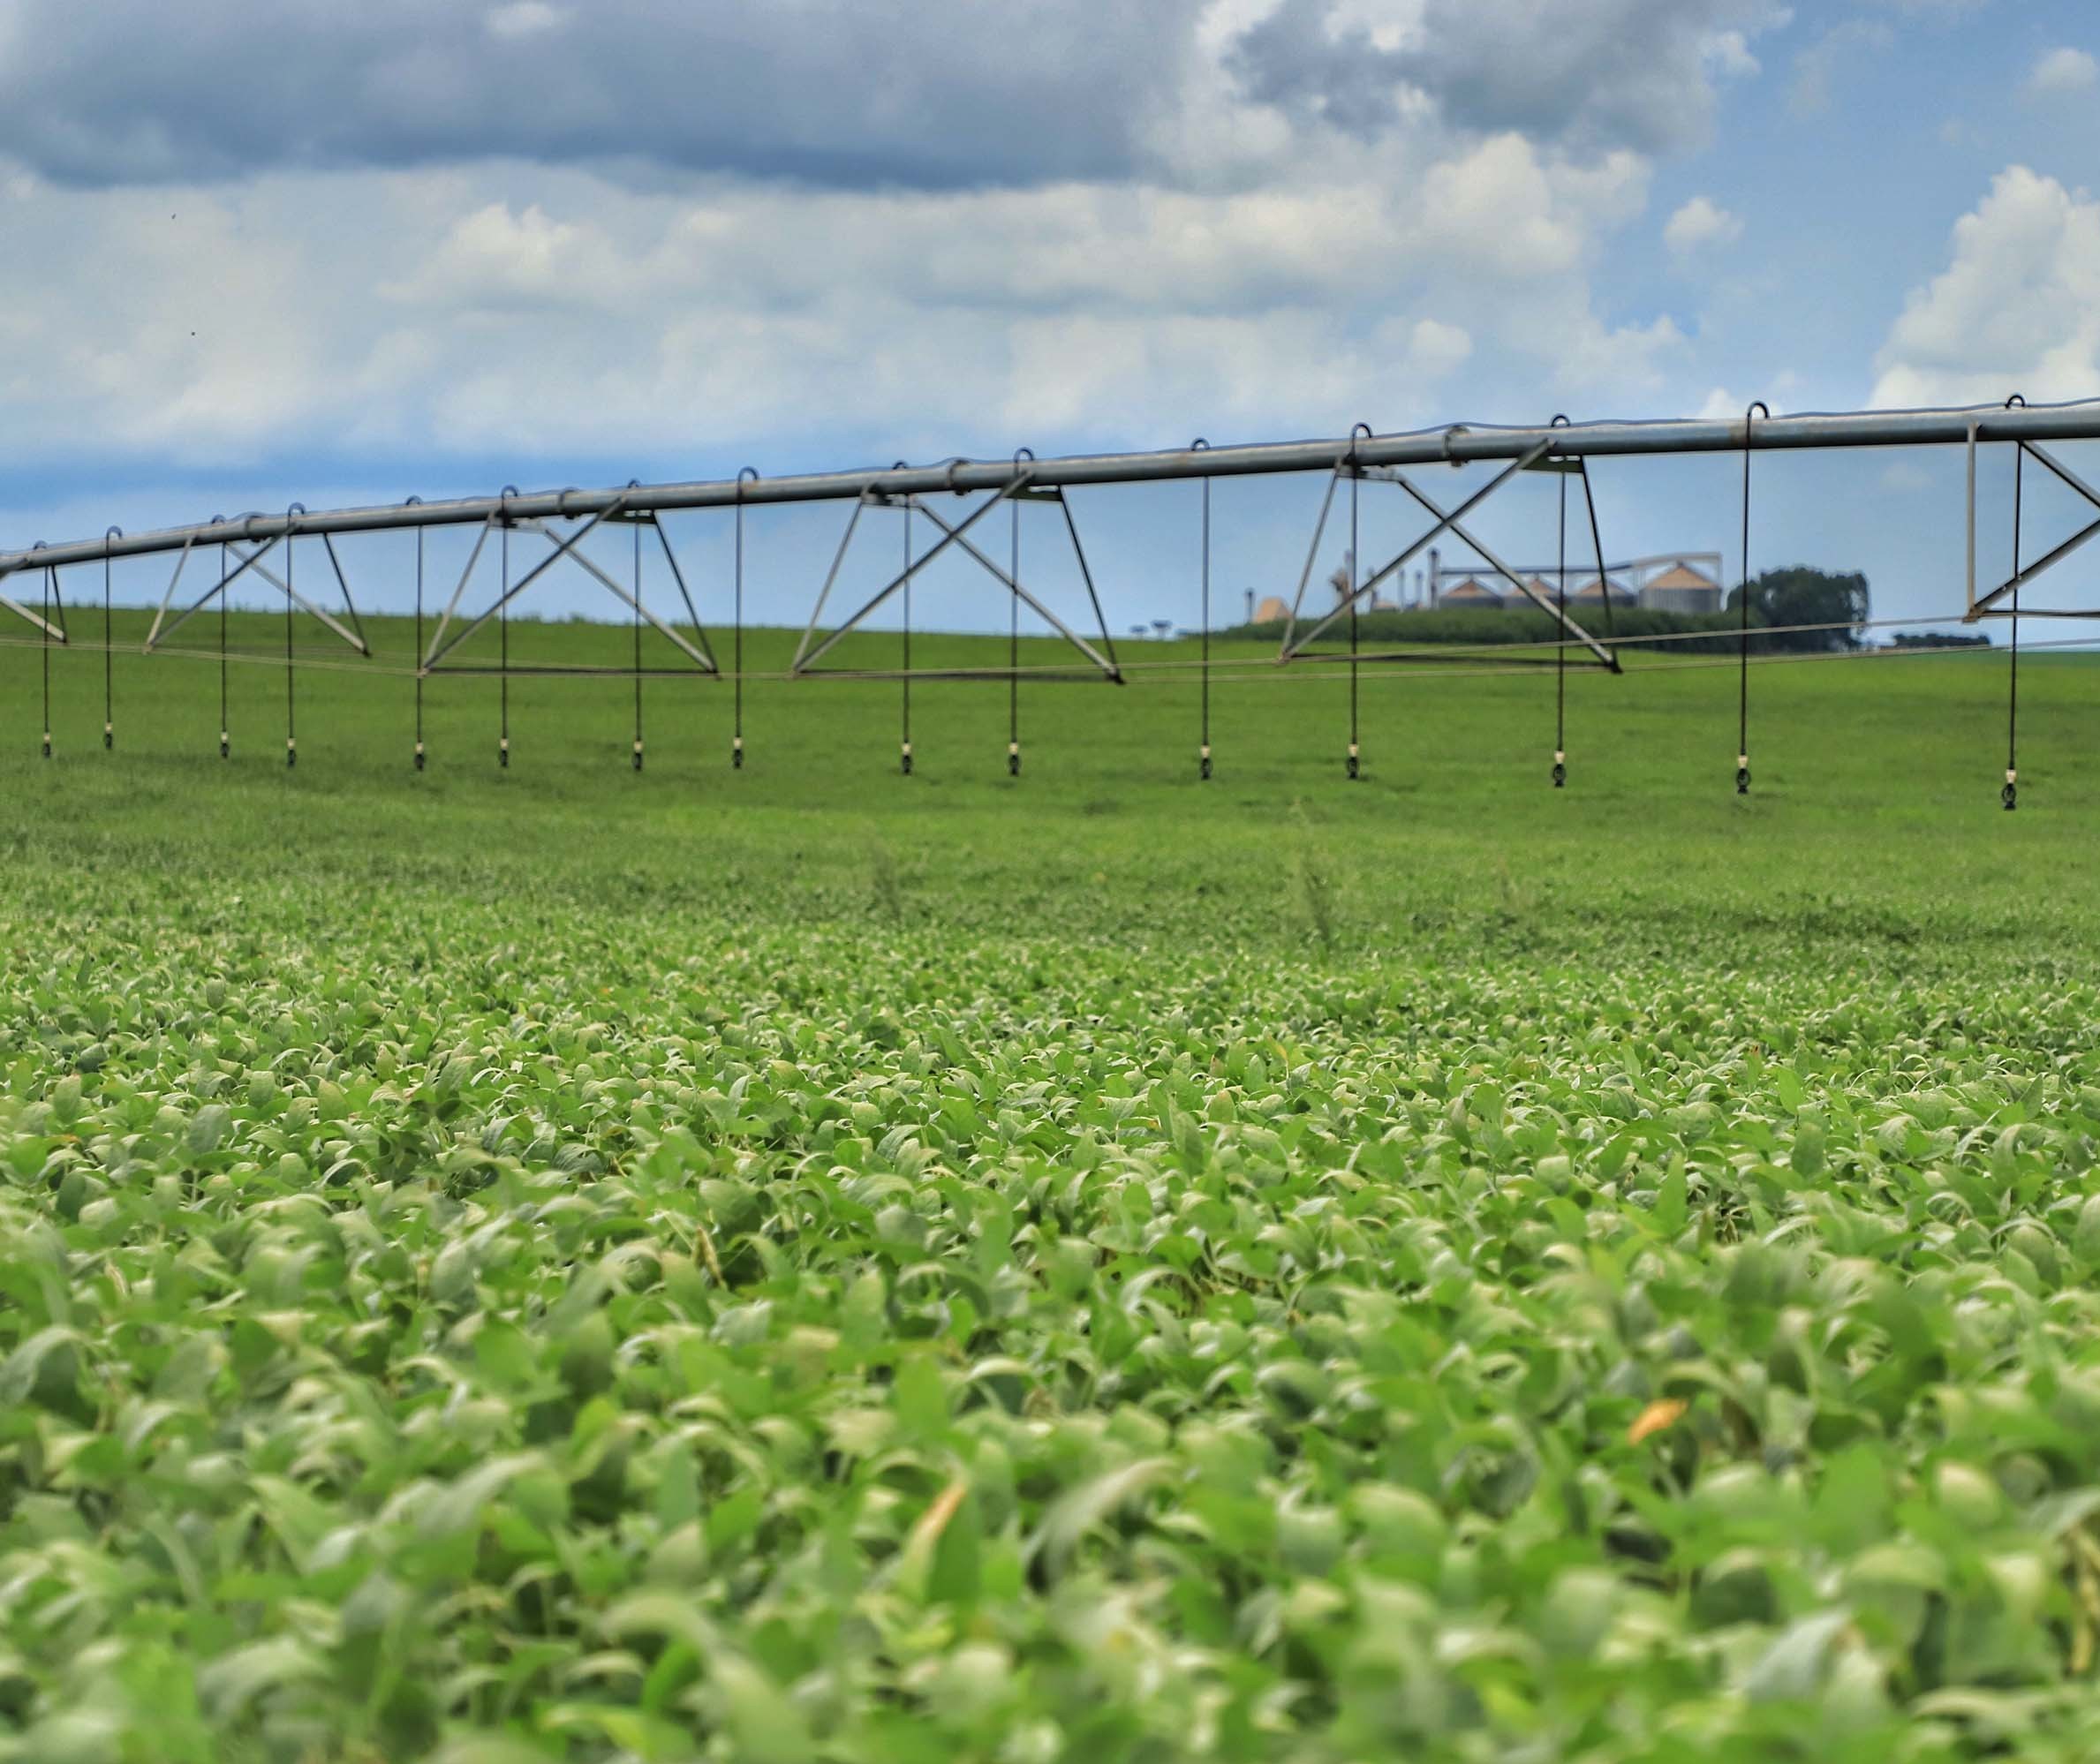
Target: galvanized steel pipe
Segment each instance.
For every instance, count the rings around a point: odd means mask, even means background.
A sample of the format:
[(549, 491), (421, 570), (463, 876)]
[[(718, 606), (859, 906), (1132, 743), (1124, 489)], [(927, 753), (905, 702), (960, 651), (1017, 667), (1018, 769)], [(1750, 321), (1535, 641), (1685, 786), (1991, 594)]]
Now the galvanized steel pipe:
[[(561, 519), (720, 508), (998, 490), (1014, 480), (1013, 463), (998, 459), (934, 465), (523, 494), (233, 519), (0, 552), (0, 578), (21, 569), (178, 551), (189, 545), (479, 524), (492, 520)], [(1742, 419), (1605, 422), (1548, 427), (1450, 426), (1393, 435), (1050, 457), (1030, 463), (1029, 482), (1045, 487), (1181, 480), (1258, 474), (1329, 471), (1346, 458), (1365, 467), (1509, 461), (1545, 445), (1558, 457), (1587, 458), (1732, 452), (1745, 448), (1747, 425)], [(1754, 444), (1761, 453), (1806, 449), (1968, 445), (1971, 440), (2046, 442), (2100, 439), (2100, 401), (2073, 404), (1800, 415), (1757, 420)]]

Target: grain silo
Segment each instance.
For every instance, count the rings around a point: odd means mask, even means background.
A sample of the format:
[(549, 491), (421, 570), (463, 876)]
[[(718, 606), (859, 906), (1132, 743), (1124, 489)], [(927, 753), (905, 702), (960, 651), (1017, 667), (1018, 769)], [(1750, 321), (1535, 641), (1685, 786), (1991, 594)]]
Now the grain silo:
[(1641, 606), (1657, 610), (1687, 614), (1715, 613), (1722, 610), (1722, 592), (1719, 582), (1681, 561), (1647, 583), (1639, 595)]
[(1597, 578), (1593, 577), (1576, 589), (1570, 597), (1570, 603), (1595, 607), (1604, 604), (1607, 595), (1612, 607), (1632, 607), (1637, 605), (1639, 597), (1620, 580), (1615, 577)]

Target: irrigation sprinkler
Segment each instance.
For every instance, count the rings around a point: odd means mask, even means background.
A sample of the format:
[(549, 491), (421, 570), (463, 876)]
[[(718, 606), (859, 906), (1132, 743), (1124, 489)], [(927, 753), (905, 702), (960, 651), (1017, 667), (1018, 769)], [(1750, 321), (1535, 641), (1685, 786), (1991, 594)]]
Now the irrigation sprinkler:
[(1743, 426), (1741, 523), (1742, 539), (1741, 582), (1739, 735), (1735, 787), (1737, 795), (1748, 795), (1751, 781), (1749, 756), (1749, 644), (1750, 602), (1749, 548), (1751, 514), (1751, 462), (1753, 419), (1761, 413), (1769, 420), (1770, 410), (1761, 400), (1747, 407)]
[[(424, 765), (423, 698), (436, 672), (495, 673), (500, 679), (499, 765), (509, 765), (510, 675), (630, 675), (633, 703), (632, 765), (643, 766), (643, 678), (670, 673), (721, 680), (692, 592), (664, 529), (666, 515), (721, 509), (734, 519), (731, 766), (744, 766), (745, 514), (752, 507), (848, 503), (850, 516), (782, 680), (894, 679), (901, 682), (901, 769), (911, 771), (910, 691), (915, 682), (994, 680), (1008, 689), (1008, 773), (1020, 775), (1019, 686), (1023, 675), (1126, 684), (1132, 668), (1198, 670), (1198, 776), (1210, 776), (1212, 685), (1240, 662), (1212, 654), (1212, 485), (1248, 475), (1321, 474), (1326, 483), (1273, 667), (1347, 661), (1351, 686), (1348, 775), (1361, 776), (1360, 670), (1374, 662), (1550, 661), (1555, 671), (1552, 786), (1567, 787), (1567, 670), (1572, 662), (1618, 674), (1628, 646), (1671, 638), (1618, 636), (1590, 472), (1592, 461), (1740, 452), (1743, 466), (1741, 615), (1738, 622), (1737, 792), (1749, 792), (1751, 454), (1911, 446), (1965, 448), (1968, 457), (1966, 595), (1946, 619), (2012, 621), (2004, 806), (2017, 804), (2017, 672), (2021, 619), (2100, 617), (2100, 608), (2033, 605), (2032, 584), (2100, 533), (2100, 493), (2050, 449), (2063, 442), (2100, 440), (2100, 401), (2030, 406), (2016, 396), (1998, 406), (1775, 416), (1756, 403), (1741, 418), (1574, 423), (1559, 415), (1543, 427), (1457, 425), (1383, 435), (1359, 423), (1346, 438), (1039, 457), (1023, 448), (1008, 458), (764, 477), (747, 465), (732, 479), (526, 492), (365, 507), (248, 515), (0, 552), (0, 611), (27, 623), (44, 655), (44, 754), (50, 754), (49, 651), (68, 646), (60, 571), (96, 562), (104, 571), (104, 745), (114, 748), (112, 566), (118, 558), (172, 557), (171, 573), (143, 648), (149, 656), (214, 599), (221, 618), (221, 756), (229, 754), (224, 626), (229, 590), (248, 574), (283, 594), (288, 767), (296, 764), (295, 615), (302, 610), (365, 660), (373, 655), (336, 540), (358, 533), (412, 532), (417, 537), (415, 765)], [(1073, 507), (1073, 492), (1094, 486), (1195, 481), (1203, 491), (1195, 544), (1202, 616), (1197, 660), (1120, 661)], [(1364, 647), (1360, 613), (1424, 551), (1446, 539), (1468, 547), (1486, 570), (1548, 616), (1551, 642), (1383, 652)], [(627, 667), (511, 663), (508, 632), (512, 603), (560, 565), (580, 570), (626, 607), (631, 634)], [(1008, 599), (1009, 630), (1004, 667), (929, 666), (914, 660), (910, 590), (933, 562), (950, 554), (972, 561)], [(1492, 549), (1469, 523), (1498, 493), (1530, 471), (1559, 475), (1554, 591)], [(1089, 632), (1059, 616), (1023, 577), (1019, 538), (1022, 503), (1055, 505), (1092, 615)], [(826, 626), (830, 599), (864, 511), (899, 511), (908, 529), (902, 569), (842, 622)], [(2011, 446), (2014, 463), (2014, 553), (2011, 576), (1985, 588), (1976, 574), (1977, 458), (1988, 444)], [(2030, 459), (2094, 506), (2095, 519), (2030, 562), (2021, 525), (2024, 466)], [(1429, 523), (1412, 542), (1372, 569), (1361, 560), (1362, 499), (1375, 485), (1396, 487)], [(1569, 476), (1581, 480), (1605, 623), (1596, 631), (1575, 617), (1567, 587)], [(431, 531), (477, 528), (465, 569), (426, 639), (423, 542)], [(1343, 481), (1348, 484), (1349, 554), (1336, 606), (1308, 620), (1303, 602)], [(849, 667), (834, 652), (893, 596), (907, 607), (898, 667)], [(684, 629), (647, 605), (642, 570), (642, 525), (652, 526), (684, 609)], [(1017, 630), (1024, 604), (1076, 654), (1075, 666), (1023, 667)], [(293, 570), (299, 542), (318, 540), (343, 606), (341, 617), (298, 587)], [(1433, 464), (1500, 466), (1486, 484), (1449, 506), (1416, 477)], [(634, 526), (623, 580), (588, 554), (584, 542), (608, 523)], [(218, 548), (218, 578), (179, 612), (175, 599), (195, 550)], [(492, 532), (500, 565), (496, 597), (477, 613), (463, 610)], [(998, 562), (977, 542), (982, 523), (1003, 504), (1009, 514), (1006, 562)], [(499, 626), (497, 666), (471, 665), (457, 652), (492, 619)], [(645, 623), (677, 652), (678, 669), (644, 666)], [(512, 574), (512, 534), (540, 539), (549, 553)], [(36, 604), (9, 590), (25, 571), (41, 579)], [(1346, 622), (1347, 652), (1323, 652), (1315, 646)], [(915, 547), (910, 525), (923, 516), (933, 538)]]

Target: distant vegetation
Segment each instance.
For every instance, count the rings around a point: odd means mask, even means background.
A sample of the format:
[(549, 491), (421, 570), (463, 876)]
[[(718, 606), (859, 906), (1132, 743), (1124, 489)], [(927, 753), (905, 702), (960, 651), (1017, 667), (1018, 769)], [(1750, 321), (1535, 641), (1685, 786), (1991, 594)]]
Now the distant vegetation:
[(1888, 639), (1891, 647), (1900, 649), (1983, 648), (1991, 647), (1992, 640), (1989, 633), (1953, 634), (1930, 632), (1898, 632)]
[[(1867, 577), (1795, 567), (1763, 573), (1752, 581), (1751, 622), (1760, 649), (1814, 652), (1861, 648), (1870, 604)], [(1357, 633), (1360, 645), (1540, 645), (1552, 642), (1556, 621), (1544, 609), (1441, 607), (1429, 609), (1385, 610), (1360, 614)], [(1731, 592), (1724, 613), (1692, 614), (1570, 600), (1570, 615), (1594, 636), (1678, 640), (1655, 645), (1672, 653), (1726, 652), (1741, 638), (1741, 588)], [(1226, 636), (1280, 643), (1284, 623), (1270, 621), (1235, 627)], [(1328, 608), (1310, 607), (1299, 624), (1308, 629)], [(1346, 641), (1346, 625), (1339, 623), (1321, 642)]]
[[(1462, 607), (1400, 611), (1384, 610), (1360, 615), (1357, 633), (1361, 645), (1446, 644), (1464, 645), (1545, 645), (1553, 641), (1556, 620), (1545, 611), (1528, 607), (1507, 610)], [(1686, 634), (1687, 641), (1666, 645), (1674, 652), (1723, 648), (1735, 641), (1739, 625), (1736, 614), (1684, 614), (1615, 606), (1608, 614), (1595, 604), (1578, 607), (1571, 602), (1570, 615), (1593, 634), (1647, 637)], [(1235, 628), (1228, 636), (1280, 643), (1284, 628), (1280, 621)], [(1321, 643), (1347, 641), (1347, 623), (1340, 622)], [(1298, 622), (1307, 630), (1326, 611), (1321, 607)]]
[[(1808, 652), (1856, 649), (1862, 646), (1865, 625), (1871, 614), (1869, 582), (1863, 572), (1837, 573), (1797, 566), (1762, 573), (1750, 583), (1752, 622), (1787, 629), (1769, 640), (1771, 646)], [(1741, 588), (1729, 596), (1729, 609), (1740, 614)]]

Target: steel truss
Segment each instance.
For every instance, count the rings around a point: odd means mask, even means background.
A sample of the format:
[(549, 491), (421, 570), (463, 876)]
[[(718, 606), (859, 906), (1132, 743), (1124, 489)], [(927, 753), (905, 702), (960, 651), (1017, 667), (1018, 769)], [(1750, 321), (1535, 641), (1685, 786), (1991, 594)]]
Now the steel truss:
[(233, 568), (223, 570), (218, 581), (169, 623), (167, 614), (190, 556), (194, 540), (184, 546), (142, 647), (150, 653), (202, 608), (224, 596), (233, 582), (250, 570), (273, 586), (358, 653), (369, 657), (371, 652), (331, 536), (323, 534), (323, 543), (354, 629), (344, 626), (329, 612), (295, 589), (289, 575), (279, 576), (262, 562), (283, 541), (277, 538), (244, 548), (241, 541), (226, 541), (226, 550), (237, 561)]
[[(1031, 468), (1022, 468), (956, 522), (950, 522), (918, 494), (893, 495), (872, 490), (857, 498), (832, 563), (820, 589), (789, 672), (797, 677), (819, 674), (846, 675), (863, 679), (896, 677), (905, 670), (820, 668), (821, 659), (891, 598), (906, 589), (931, 562), (953, 545), (1016, 600), (1026, 605), (1110, 683), (1124, 683), (1092, 576), (1069, 501), (1060, 490), (1031, 487)], [(1049, 503), (1060, 509), (1094, 617), (1098, 639), (1092, 643), (1077, 634), (1013, 574), (1000, 566), (968, 537), (970, 529), (1001, 503)], [(864, 512), (871, 509), (897, 509), (928, 519), (941, 537), (924, 553), (908, 559), (905, 567), (838, 626), (820, 639), (819, 629)], [(1005, 670), (950, 669), (910, 670), (922, 676), (987, 678), (1004, 677)]]
[[(1461, 521), (1522, 471), (1572, 471), (1583, 479), (1586, 496), (1590, 489), (1584, 461), (1553, 458), (1554, 443), (1549, 440), (1532, 447), (1454, 509), (1447, 510), (1394, 467), (1364, 467), (1345, 456), (1333, 469), (1279, 650), (1279, 662), (1294, 660), (1363, 603), (1385, 582), (1447, 532), (1475, 551), (1492, 570), (1554, 619), (1563, 639), (1588, 649), (1597, 665), (1619, 672), (1619, 658), (1567, 614), (1564, 592), (1556, 604), (1483, 544)], [(1396, 555), (1371, 573), (1355, 579), (1340, 602), (1301, 637), (1296, 628), (1340, 482), (1346, 479), (1397, 484), (1435, 520), (1433, 524)], [(1600, 543), (1597, 570), (1601, 582), (1605, 574)]]
[[(494, 515), (484, 522), (454, 591), (418, 664), (421, 674), (489, 672), (485, 665), (447, 661), (447, 658), (564, 559), (576, 565), (639, 620), (659, 633), (687, 659), (690, 667), (638, 670), (652, 674), (721, 674), (682, 568), (667, 535), (653, 513), (630, 511), (622, 501), (578, 522), (565, 534), (557, 534), (544, 518)], [(695, 635), (691, 641), (648, 606), (642, 595), (638, 572), (631, 591), (580, 549), (582, 540), (601, 525), (616, 524), (653, 529)], [(497, 597), (447, 638), (492, 533), (505, 530), (528, 533), (547, 542), (550, 553), (516, 580), (501, 584)], [(540, 675), (629, 675), (638, 669), (549, 665), (514, 667), (505, 663), (504, 672)]]
[[(2031, 564), (2021, 569), (2016, 559), (2013, 574), (1980, 596), (1976, 591), (1976, 500), (1978, 422), (1971, 425), (1968, 451), (1967, 507), (1967, 609), (1963, 622), (1975, 622), (1985, 618), (2030, 616), (2061, 618), (2094, 617), (2100, 609), (2029, 607), (2008, 612), (1998, 604), (2012, 596), (2016, 608), (2018, 591), (2100, 534), (2100, 516)], [(2032, 458), (2099, 510), (2100, 493), (2036, 443), (2022, 439), (2015, 441), (2016, 458)]]
[[(1341, 458), (1367, 468), (1519, 461), (1542, 447), (1563, 459), (1877, 447), (1971, 445), (1988, 441), (2030, 444), (2100, 439), (2100, 402), (2051, 406), (1854, 413), (1722, 420), (1617, 422), (1526, 428), (1457, 425), (1409, 434), (1069, 456), (1029, 463), (1028, 484), (1037, 489), (1281, 473), (1332, 472)], [(871, 493), (893, 497), (999, 491), (1016, 475), (1011, 462), (957, 460), (948, 464), (639, 486), (455, 499), (441, 501), (241, 517), (128, 535), (116, 534), (0, 554), (0, 579), (26, 569), (180, 551), (190, 545), (538, 519), (565, 522), (617, 513), (647, 514), (762, 504), (857, 500)]]
[[(54, 645), (68, 643), (57, 572), (72, 566), (153, 555), (173, 556), (175, 565), (144, 647), (154, 651), (245, 574), (270, 584), (360, 656), (372, 653), (335, 539), (342, 535), (478, 526), (472, 556), (417, 663), (419, 673), (475, 671), (458, 648), (565, 558), (672, 645), (684, 660), (670, 671), (723, 677), (661, 516), (669, 512), (843, 501), (853, 505), (838, 554), (818, 595), (789, 672), (796, 679), (870, 674), (823, 664), (836, 645), (946, 550), (970, 557), (1017, 604), (1026, 602), (1081, 658), (1080, 678), (1122, 680), (1068, 495), (1076, 486), (1315, 472), (1327, 476), (1326, 500), (1277, 661), (1319, 659), (1311, 648), (1437, 537), (1447, 532), (1473, 549), (1492, 571), (1553, 618), (1561, 645), (1602, 667), (1618, 668), (1617, 646), (1570, 617), (1565, 590), (1552, 600), (1480, 541), (1466, 520), (1520, 471), (1560, 471), (1579, 477), (1588, 494), (1590, 460), (1711, 453), (1915, 446), (1965, 446), (1968, 457), (1968, 621), (2009, 616), (2002, 603), (2100, 533), (2100, 494), (2048, 449), (2057, 442), (2100, 439), (2100, 402), (2027, 406), (1586, 424), (1509, 427), (1463, 425), (1382, 436), (1360, 427), (1348, 441), (1314, 441), (986, 461), (762, 478), (747, 469), (735, 479), (522, 494), (309, 512), (298, 505), (278, 516), (253, 513), (186, 526), (0, 551), (0, 607)], [(1975, 571), (1975, 482), (1978, 451), (1988, 442), (2008, 443), (2095, 505), (2095, 520), (1997, 585), (1979, 592)], [(1303, 598), (1340, 485), (1393, 484), (1421, 508), (1432, 524), (1400, 554), (1352, 581), (1343, 602), (1301, 631)], [(1098, 638), (1084, 637), (972, 540), (971, 531), (994, 506), (1056, 503), (1089, 593)], [(857, 524), (867, 509), (901, 509), (930, 522), (936, 541), (835, 629), (820, 630)], [(637, 580), (626, 586), (582, 552), (582, 540), (606, 524), (652, 526), (684, 603), (685, 630), (647, 607)], [(545, 541), (549, 551), (476, 614), (460, 612), (488, 535), (504, 529)], [(321, 539), (344, 605), (339, 616), (268, 565), (273, 554), (311, 538)], [(1448, 508), (1411, 476), (1425, 466), (1499, 463), (1504, 469), (1485, 486)], [(223, 546), (226, 562), (215, 583), (178, 612), (175, 599), (193, 550)], [(8, 580), (42, 570), (57, 609), (52, 617)], [(1002, 679), (1016, 670), (929, 668), (876, 671)], [(934, 506), (941, 495), (980, 499), (954, 519)], [(2028, 607), (2028, 616), (2092, 617), (2092, 609)], [(540, 668), (585, 674), (665, 671)]]

